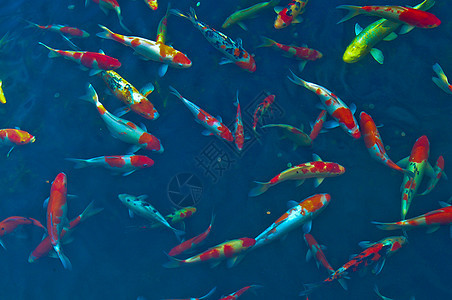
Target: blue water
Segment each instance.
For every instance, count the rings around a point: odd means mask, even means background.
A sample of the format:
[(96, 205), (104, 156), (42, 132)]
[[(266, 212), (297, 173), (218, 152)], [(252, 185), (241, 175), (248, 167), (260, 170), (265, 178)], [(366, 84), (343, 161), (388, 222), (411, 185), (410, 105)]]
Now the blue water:
[[(0, 299), (135, 299), (141, 294), (149, 299), (201, 297), (216, 285), (218, 291), (209, 299), (216, 299), (251, 284), (260, 284), (263, 288), (247, 292), (241, 299), (296, 299), (304, 284), (323, 280), (328, 274), (305, 260), (306, 249), (301, 228), (290, 233), (286, 238), (252, 252), (236, 267), (229, 269), (223, 264), (211, 270), (207, 264), (168, 270), (161, 266), (167, 261), (165, 253), (178, 243), (173, 234), (166, 230), (130, 230), (129, 226), (145, 224), (143, 219), (129, 219), (127, 210), (116, 197), (119, 193), (148, 194), (150, 202), (165, 215), (174, 210), (168, 195), (168, 183), (179, 173), (195, 174), (202, 183), (202, 198), (196, 206), (199, 212), (185, 223), (188, 239), (206, 229), (213, 211), (216, 217), (213, 229), (202, 250), (230, 239), (256, 236), (286, 211), (287, 200), (299, 201), (315, 193), (329, 193), (333, 198), (328, 208), (314, 220), (311, 233), (328, 248), (325, 252), (333, 268), (341, 267), (351, 254), (360, 252), (358, 241), (375, 241), (401, 232), (386, 232), (376, 229), (369, 221), (397, 221), (399, 216), (401, 175), (370, 158), (362, 140), (355, 141), (338, 128), (320, 135), (311, 149), (303, 148), (293, 151), (290, 142), (279, 139), (277, 131), (265, 131), (260, 142), (254, 141), (240, 156), (218, 138), (201, 136), (202, 128), (177, 98), (169, 94), (168, 85), (174, 86), (181, 94), (215, 116), (221, 115), (225, 124), (233, 124), (236, 111), (232, 104), (239, 89), (244, 123), (248, 124), (256, 99), (264, 91), (276, 94), (275, 111), (268, 121), (308, 127), (318, 114), (316, 95), (286, 79), (290, 68), (304, 79), (327, 87), (348, 104), (355, 103), (359, 112), (365, 110), (382, 126), (379, 130), (391, 158), (396, 161), (408, 156), (416, 139), (425, 133), (431, 142), (430, 163), (434, 164), (439, 154), (445, 157), (447, 173), (451, 153), (450, 115), (452, 108), (451, 98), (431, 82), (433, 64), (438, 62), (452, 79), (450, 4), (440, 1), (430, 10), (442, 20), (440, 27), (428, 30), (417, 29), (391, 42), (382, 42), (377, 46), (385, 55), (384, 65), (379, 65), (369, 56), (350, 66), (340, 59), (346, 46), (353, 38), (355, 21), (364, 27), (374, 21), (373, 17), (360, 16), (343, 24), (335, 24), (345, 13), (334, 8), (340, 4), (363, 4), (359, 1), (340, 1), (313, 0), (308, 4), (303, 23), (281, 30), (273, 29), (274, 13), (270, 10), (247, 22), (248, 32), (236, 26), (221, 31), (234, 39), (241, 37), (245, 49), (256, 55), (257, 71), (251, 75), (232, 64), (218, 66), (221, 56), (187, 20), (170, 16), (168, 28), (169, 42), (193, 61), (193, 66), (185, 70), (170, 69), (163, 79), (157, 76), (159, 63), (142, 61), (132, 54), (132, 50), (112, 41), (96, 38), (100, 23), (119, 33), (124, 33), (113, 13), (106, 17), (93, 1), (86, 9), (81, 1), (17, 1), (0, 4), (0, 37), (9, 31), (10, 41), (0, 48), (0, 74), (8, 103), (0, 106), (1, 128), (21, 127), (36, 136), (36, 142), (13, 150), (10, 157), (6, 159), (7, 148), (1, 148), (0, 219), (19, 214), (46, 221), (42, 202), (49, 195), (50, 183), (60, 171), (68, 175), (68, 192), (79, 197), (69, 200), (69, 219), (75, 218), (93, 199), (104, 211), (79, 226), (73, 234), (74, 242), (63, 246), (73, 265), (73, 271), (65, 271), (58, 259), (43, 258), (33, 264), (27, 263), (28, 255), (41, 240), (42, 229), (27, 227), (3, 238), (8, 250), (0, 252)], [(74, 169), (67, 157), (87, 158), (104, 155), (125, 154), (129, 146), (112, 137), (92, 105), (79, 99), (89, 82), (93, 84), (107, 109), (113, 111), (122, 104), (104, 92), (105, 86), (100, 79), (78, 69), (75, 63), (60, 58), (50, 59), (39, 41), (59, 49), (70, 49), (60, 35), (28, 28), (22, 18), (41, 24), (68, 24), (89, 31), (91, 38), (73, 41), (84, 51), (102, 50), (123, 62), (117, 72), (138, 88), (152, 81), (158, 88), (150, 97), (161, 115), (157, 121), (147, 121), (132, 113), (124, 117), (136, 123), (144, 122), (149, 131), (161, 139), (165, 152), (159, 155), (140, 150), (139, 154), (149, 155), (156, 161), (154, 166), (126, 177), (116, 176), (103, 169)], [(408, 232), (409, 244), (389, 259), (379, 275), (352, 276), (347, 293), (336, 283), (315, 291), (309, 299), (377, 299), (372, 289), (376, 282), (384, 295), (396, 299), (447, 299), (452, 297), (449, 278), (451, 265), (449, 228), (445, 226), (433, 234), (426, 234), (423, 229)], [(326, 160), (339, 163), (348, 169), (344, 175), (326, 180), (315, 190), (310, 179), (297, 189), (292, 182), (282, 183), (257, 198), (246, 197), (255, 180), (266, 181), (286, 168), (288, 163), (297, 164), (312, 160), (312, 152)], [(126, 25), (138, 36), (154, 39), (158, 23), (166, 8), (167, 1), (159, 1), (160, 9), (153, 13), (142, 1), (124, 1), (120, 2)], [(258, 47), (262, 34), (287, 44), (308, 45), (324, 53), (323, 59), (308, 64), (300, 75), (297, 63), (270, 49)], [(256, 1), (202, 1), (196, 10), (200, 20), (218, 29), (228, 15), (237, 9), (252, 5)], [(442, 179), (430, 195), (413, 199), (409, 217), (439, 208), (438, 201), (447, 201), (451, 194), (450, 184)], [(222, 161), (209, 166), (214, 175), (205, 172), (198, 162), (214, 144)], [(195, 1), (173, 1), (172, 6), (185, 12)], [(412, 1), (399, 1), (400, 5), (412, 5)], [(394, 4), (387, 0), (377, 4)]]

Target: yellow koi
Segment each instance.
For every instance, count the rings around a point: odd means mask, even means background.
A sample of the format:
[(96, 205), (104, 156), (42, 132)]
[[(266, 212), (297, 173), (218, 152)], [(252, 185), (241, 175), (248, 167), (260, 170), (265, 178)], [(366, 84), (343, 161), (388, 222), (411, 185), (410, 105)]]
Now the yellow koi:
[(281, 0), (271, 0), (271, 1), (259, 3), (247, 8), (240, 10), (237, 11), (230, 15), (225, 21), (222, 26), (222, 28), (226, 28), (232, 25), (237, 23), (242, 29), (247, 30), (247, 28), (242, 22), (243, 20), (251, 18), (255, 16), (255, 14), (256, 14), (262, 10), (266, 9), (268, 7), (273, 7), (277, 5), (280, 1)]

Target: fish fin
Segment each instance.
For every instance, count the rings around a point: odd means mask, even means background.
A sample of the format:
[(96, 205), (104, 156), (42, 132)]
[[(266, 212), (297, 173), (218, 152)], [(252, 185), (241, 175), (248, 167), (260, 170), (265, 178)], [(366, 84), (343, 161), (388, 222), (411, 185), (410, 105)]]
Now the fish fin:
[(269, 38), (264, 36), (260, 36), (260, 37), (262, 41), (262, 43), (261, 44), (257, 46), (257, 48), (264, 47), (270, 47), (277, 43), (273, 40)]
[(442, 208), (451, 206), (452, 205), (448, 203), (443, 201), (440, 201), (438, 202)]
[(386, 41), (391, 41), (397, 38), (399, 36), (394, 32), (391, 33), (382, 40)]
[(440, 225), (432, 225), (434, 226), (429, 226), (431, 227), (427, 228), (426, 233), (428, 233), (428, 234), (436, 232), (440, 227)]
[(128, 113), (131, 110), (130, 107), (124, 106), (126, 107), (121, 107), (117, 109), (113, 112), (113, 116), (114, 115), (117, 117), (121, 117)]
[(402, 25), (401, 30), (400, 28), (399, 34), (405, 34), (409, 32), (415, 28), (415, 26), (410, 25), (406, 24), (404, 25)]
[(302, 72), (304, 69), (308, 61), (306, 60), (302, 61), (301, 61), (298, 66), (299, 67), (299, 71)]
[(378, 275), (381, 271), (385, 263), (385, 259), (382, 259), (378, 261), (378, 262), (372, 270), (372, 273), (376, 275)]
[(89, 84), (87, 88), (87, 94), (83, 96), (80, 97), (81, 100), (84, 100), (92, 103), (96, 105), (96, 104), (98, 101), (98, 96), (95, 90), (91, 84)]
[(314, 185), (316, 188), (322, 183), (325, 178), (314, 178)]
[(450, 90), (448, 85), (440, 79), (435, 77), (432, 77), (432, 81), (441, 89), (445, 92), (449, 94), (452, 94), (452, 91)]
[(348, 290), (348, 286), (346, 280), (344, 278), (340, 278), (339, 280), (338, 278), (338, 281), (342, 287), (343, 289), (347, 291)]
[(12, 146), (8, 152), (6, 156), (7, 157), (9, 157), (10, 154), (14, 148), (14, 146)]
[(140, 123), (139, 126), (143, 131), (147, 132), (147, 128), (145, 124), (144, 123)]
[(153, 92), (155, 88), (153, 84), (150, 81), (149, 83), (142, 87), (139, 92), (144, 96), (147, 97)]
[(359, 246), (364, 249), (369, 247), (375, 244), (375, 243), (368, 241), (362, 241), (358, 243)]
[(214, 268), (218, 266), (221, 262), (221, 260), (217, 260), (219, 261), (214, 261), (210, 263), (210, 268)]
[(242, 22), (237, 22), (237, 23), (243, 30), (248, 31), (248, 29), (246, 25)]
[(89, 166), (89, 162), (88, 164), (87, 160), (83, 159), (70, 158), (66, 158), (65, 160), (70, 161), (75, 163), (74, 168), (77, 169), (84, 168)]
[(292, 24), (298, 24), (302, 22), (303, 20), (303, 18), (299, 15), (293, 19)]
[(134, 216), (134, 214), (132, 210), (130, 208), (128, 211), (130, 219), (131, 218), (135, 217)]
[(444, 72), (440, 65), (437, 63), (435, 63), (432, 67), (433, 71), (438, 75), (438, 77), (444, 81), (447, 81), (447, 77)]
[(207, 129), (204, 130), (200, 133), (205, 136), (210, 136), (215, 134), (213, 133)]
[(121, 175), (123, 176), (127, 176), (135, 172), (137, 170), (131, 170), (133, 171), (126, 172)]
[(290, 209), (298, 205), (298, 204), (297, 202), (293, 200), (289, 200), (286, 205), (288, 209)]
[(305, 179), (301, 180), (297, 180), (295, 183), (296, 187), (298, 187), (302, 185), (305, 181)]
[(147, 199), (148, 199), (149, 196), (147, 195), (141, 195), (137, 197), (138, 200), (143, 201)]
[(240, 263), (242, 259), (243, 259), (245, 255), (243, 254), (239, 255), (238, 255), (227, 260), (227, 267), (230, 268), (231, 268), (235, 266), (239, 263)]
[(59, 258), (63, 265), (63, 267), (67, 270), (72, 270), (72, 265), (70, 261), (66, 255), (61, 251), (60, 251), (58, 252), (57, 253)]
[(317, 154), (313, 153), (312, 157), (313, 155), (313, 160), (316, 161), (323, 161)]
[(216, 287), (213, 288), (205, 295), (197, 299), (205, 299), (209, 297), (216, 291)]
[(305, 233), (309, 233), (311, 231), (312, 225), (312, 221), (310, 218), (303, 226), (303, 232)]
[(229, 64), (230, 63), (235, 63), (231, 60), (226, 58), (222, 58), (219, 63), (219, 65)]
[(384, 230), (396, 230), (402, 228), (402, 226), (396, 224), (390, 223), (384, 223), (373, 221), (371, 223), (376, 225), (377, 227), (378, 228)]
[(56, 252), (52, 249), (53, 250), (50, 250), (47, 256), (51, 258), (59, 259), (58, 258), (58, 256)]
[(142, 148), (140, 145), (133, 145), (127, 150), (127, 154), (133, 154)]
[(288, 78), (289, 80), (296, 84), (307, 88), (307, 85), (306, 81), (305, 81), (297, 76), (290, 70), (288, 71), (290, 71), (292, 76), (294, 77), (292, 79), (289, 75)]
[(444, 171), (445, 170), (441, 171), (442, 175), (442, 178), (444, 178), (444, 180), (448, 180), (448, 177)]
[(351, 103), (349, 107), (351, 112), (353, 113), (351, 114), (355, 114), (355, 113), (357, 109), (356, 105), (353, 103)]
[(384, 56), (382, 51), (376, 48), (372, 48), (370, 51), (370, 53), (375, 60), (380, 64), (383, 64), (384, 62)]
[(71, 41), (69, 37), (65, 36), (64, 34), (60, 34), (64, 40), (66, 40), (69, 44), (72, 49), (76, 51), (80, 51), (80, 48)]
[(336, 23), (338, 24), (342, 23), (360, 14), (360, 10), (359, 12), (360, 7), (359, 6), (345, 5), (342, 5), (335, 7), (339, 9), (344, 9), (349, 10), (349, 11), (346, 16), (345, 16), (339, 21)]
[(168, 68), (168, 64), (163, 64), (159, 67), (158, 72), (159, 77), (163, 77), (167, 72)]
[(339, 127), (339, 123), (337, 121), (333, 120), (329, 120), (329, 121), (324, 122), (323, 127), (327, 129), (332, 129), (338, 127)]
[(0, 244), (6, 251), (7, 249), (2, 239), (0, 239)]
[(250, 197), (254, 197), (258, 196), (262, 194), (266, 191), (267, 191), (270, 186), (271, 186), (270, 183), (258, 182), (255, 181), (255, 183), (258, 185), (249, 191), (248, 196)]
[(166, 253), (165, 253), (170, 260), (170, 261), (162, 265), (165, 268), (176, 268), (181, 266), (184, 262), (184, 261), (170, 256)]
[(98, 74), (99, 73), (103, 71), (99, 69), (91, 69), (89, 72), (89, 76), (93, 76)]
[(49, 197), (48, 197), (44, 200), (43, 205), (44, 210), (46, 208), (47, 208), (49, 200)]
[(104, 210), (104, 208), (94, 208), (94, 201), (91, 201), (87, 207), (85, 209), (80, 215), (80, 220), (81, 222), (84, 220), (97, 214)]
[(299, 296), (305, 296), (313, 292), (313, 290), (314, 290), (322, 286), (323, 286), (324, 282), (322, 280), (322, 282), (307, 284), (303, 284), (305, 290), (299, 293)]
[(277, 14), (279, 14), (284, 8), (285, 7), (279, 6), (275, 6), (274, 8), (274, 12)]
[(355, 35), (359, 35), (363, 30), (363, 29), (357, 22), (355, 25)]
[(435, 172), (433, 168), (429, 162), (427, 162), (427, 164), (425, 168), (425, 173), (428, 177), (432, 178), (436, 178), (436, 176)]
[(306, 254), (306, 262), (310, 261), (311, 260), (313, 255), (312, 256), (312, 252), (309, 248)]
[(404, 158), (400, 160), (396, 163), (399, 167), (404, 168), (406, 168), (408, 165), (409, 161), (409, 157), (405, 157), (407, 158)]
[(119, 14), (118, 17), (120, 25), (126, 32), (131, 33), (131, 30), (127, 28), (123, 22), (123, 19)]

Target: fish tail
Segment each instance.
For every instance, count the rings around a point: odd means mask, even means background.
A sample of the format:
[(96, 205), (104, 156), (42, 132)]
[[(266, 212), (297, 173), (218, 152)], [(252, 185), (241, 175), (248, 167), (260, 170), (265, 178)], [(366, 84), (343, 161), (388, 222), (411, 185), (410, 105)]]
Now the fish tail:
[(162, 265), (165, 268), (177, 268), (183, 265), (184, 261), (170, 256), (166, 253), (165, 253), (170, 260), (170, 261)]
[(325, 283), (323, 282), (319, 282), (317, 283), (305, 284), (303, 285), (305, 289), (305, 290), (299, 293), (299, 296), (306, 296), (311, 293), (316, 289), (320, 287)]
[(216, 287), (213, 288), (205, 295), (199, 298), (200, 299), (204, 299), (208, 298), (216, 291)]
[(182, 236), (186, 234), (186, 232), (185, 231), (179, 230), (175, 228), (171, 227), (170, 228), (172, 229), (176, 236), (179, 241), (181, 237)]
[(104, 208), (94, 208), (94, 201), (91, 201), (90, 203), (81, 214), (80, 216), (80, 220), (81, 222), (87, 218), (91, 217), (101, 212)]
[(349, 10), (348, 14), (340, 20), (340, 21), (336, 23), (339, 24), (348, 20), (360, 14), (360, 8), (359, 6), (347, 5), (342, 5), (335, 7), (339, 9), (344, 9)]
[(100, 24), (98, 24), (99, 27), (105, 31), (96, 34), (96, 36), (97, 36), (104, 39), (114, 39), (114, 37), (116, 34), (106, 27)]
[(84, 159), (70, 158), (66, 158), (67, 161), (70, 161), (75, 163), (74, 168), (77, 169), (84, 168), (89, 166), (89, 163)]
[(184, 97), (174, 88), (175, 87), (169, 86), (170, 92), (172, 94), (179, 98), (180, 100), (184, 101)]
[(40, 28), (41, 26), (37, 24), (32, 22), (25, 19), (23, 19), (24, 21), (28, 23), (28, 24), (25, 28), (37, 27)]
[(91, 84), (89, 84), (87, 90), (87, 94), (85, 95), (80, 97), (80, 99), (90, 102), (97, 106), (98, 100), (98, 96), (95, 90)]
[(447, 77), (444, 72), (440, 65), (437, 63), (435, 63), (432, 68), (433, 68), (433, 71), (437, 74), (439, 78), (446, 82), (447, 81)]
[(126, 32), (131, 33), (131, 30), (127, 28), (123, 22), (123, 17), (119, 14), (118, 13), (118, 17), (120, 25)]
[(288, 76), (289, 80), (296, 84), (304, 87), (307, 88), (307, 84), (306, 81), (305, 81), (297, 76), (290, 70), (291, 73), (293, 77), (292, 79), (290, 76)]
[(33, 225), (43, 228), (45, 230), (47, 230), (46, 227), (43, 226), (40, 221), (37, 220), (33, 218), (29, 218), (32, 222)]
[(180, 10), (176, 9), (171, 9), (169, 10), (170, 14), (171, 14), (188, 19), (189, 20), (192, 22), (195, 20), (196, 20), (196, 16), (197, 15), (193, 16), (189, 13), (188, 15), (183, 14)]
[(267, 37), (263, 36), (261, 36), (262, 44), (258, 45), (257, 48), (264, 47), (271, 47), (277, 43), (273, 40)]
[(402, 228), (402, 226), (395, 223), (384, 223), (373, 221), (371, 223), (376, 225), (377, 227), (378, 228), (384, 230), (396, 230)]
[(41, 42), (39, 42), (39, 44), (45, 47), (49, 50), (50, 50), (49, 54), (48, 55), (49, 58), (52, 58), (60, 56), (60, 54), (55, 50), (57, 49), (54, 49), (48, 46)]
[(60, 247), (56, 246), (57, 247), (54, 247), (57, 254), (59, 258), (62, 263), (64, 268), (67, 270), (72, 270), (72, 265), (70, 261), (67, 256), (63, 253)]
[(251, 197), (255, 197), (260, 195), (267, 191), (271, 185), (271, 184), (267, 182), (268, 183), (259, 182), (255, 181), (255, 183), (258, 185), (249, 191), (248, 196)]

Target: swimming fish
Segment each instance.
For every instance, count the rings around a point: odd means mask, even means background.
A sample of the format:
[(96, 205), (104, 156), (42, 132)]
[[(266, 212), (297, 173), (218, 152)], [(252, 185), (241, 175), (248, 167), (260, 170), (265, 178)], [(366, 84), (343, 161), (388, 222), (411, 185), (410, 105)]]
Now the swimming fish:
[[(123, 29), (130, 33), (131, 31), (125, 26), (123, 22), (123, 18), (121, 14), (121, 9), (117, 1), (115, 0), (91, 0), (94, 2), (99, 5), (100, 8), (107, 16), (110, 9), (111, 10), (115, 11), (118, 17), (119, 21), (120, 24)], [(85, 3), (85, 8), (88, 4), (90, 0), (86, 0)]]
[(323, 125), (326, 120), (327, 115), (327, 111), (326, 110), (322, 110), (321, 112), (314, 123), (312, 124), (311, 122), (311, 131), (309, 135), (309, 137), (311, 140), (312, 141), (317, 138), (318, 134), (322, 132)]
[(252, 288), (254, 288), (263, 287), (259, 285), (251, 285), (241, 288), (241, 289), (226, 296), (222, 296), (219, 300), (235, 300), (237, 299), (243, 294), (247, 291)]
[(313, 256), (315, 260), (318, 268), (319, 268), (321, 264), (327, 271), (330, 274), (334, 273), (335, 270), (332, 267), (327, 260), (323, 251), (325, 249), (327, 249), (322, 245), (320, 245), (310, 233), (305, 233), (304, 235), (304, 239), (309, 249), (308, 250), (306, 256), (306, 261), (309, 261)]
[(436, 163), (434, 168), (433, 169), (433, 177), (431, 177), (430, 181), (426, 190), (422, 193), (418, 194), (419, 195), (426, 195), (430, 193), (436, 185), (440, 179), (442, 177), (447, 180), (448, 179), (446, 174), (444, 171), (444, 160), (443, 156), (439, 156)]
[(234, 24), (238, 24), (242, 29), (247, 30), (247, 29), (246, 25), (241, 21), (255, 17), (255, 15), (269, 7), (273, 7), (277, 5), (280, 1), (281, 0), (272, 0), (270, 1), (258, 3), (250, 7), (243, 9), (237, 11), (230, 15), (225, 21), (222, 26), (222, 28), (227, 28), (230, 26)]
[(450, 83), (449, 85), (448, 79), (440, 65), (437, 63), (433, 65), (433, 69), (436, 74), (437, 74), (438, 78), (436, 77), (432, 77), (433, 82), (440, 88), (445, 92), (449, 94), (452, 94), (452, 86)]
[(3, 237), (8, 234), (13, 232), (18, 226), (25, 225), (32, 225), (43, 228), (45, 230), (47, 229), (37, 220), (32, 218), (26, 217), (16, 216), (12, 216), (5, 219), (0, 222), (0, 244), (6, 251), (6, 247), (1, 239)]
[(156, 42), (159, 43), (165, 44), (166, 43), (167, 33), (167, 25), (168, 19), (170, 12), (171, 6), (169, 2), (167, 8), (167, 9), (165, 14), (160, 21), (157, 29)]
[(121, 175), (125, 176), (129, 175), (139, 169), (148, 168), (154, 165), (154, 161), (150, 158), (146, 156), (140, 155), (118, 155), (114, 156), (104, 156), (96, 157), (89, 159), (65, 158), (70, 161), (75, 162), (74, 168), (78, 169), (92, 166), (97, 167), (103, 167), (110, 170), (117, 172), (124, 173)]
[(243, 149), (245, 138), (243, 125), (241, 113), (241, 109), (238, 96), (238, 89), (237, 91), (236, 101), (234, 104), (237, 108), (236, 118), (234, 132), (234, 141), (237, 149), (240, 151)]
[(46, 30), (53, 32), (59, 33), (63, 35), (69, 35), (69, 38), (73, 37), (82, 38), (86, 38), (90, 36), (91, 35), (87, 32), (81, 29), (75, 27), (71, 27), (66, 25), (58, 25), (54, 24), (50, 25), (39, 25), (35, 23), (26, 20), (30, 25), (41, 29)]
[(35, 142), (36, 138), (34, 136), (27, 132), (19, 129), (0, 129), (0, 146), (11, 146), (10, 150), (8, 151), (7, 156), (7, 158), (16, 145), (23, 145)]
[(290, 25), (290, 24), (294, 24), (302, 22), (301, 14), (304, 12), (306, 4), (307, 4), (308, 0), (291, 0), (286, 7), (275, 7), (274, 9), (277, 14), (276, 21), (275, 19), (274, 26), (275, 29), (281, 29), (286, 27)]

